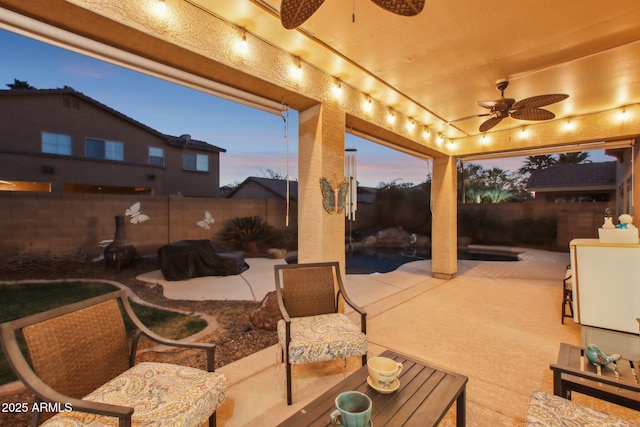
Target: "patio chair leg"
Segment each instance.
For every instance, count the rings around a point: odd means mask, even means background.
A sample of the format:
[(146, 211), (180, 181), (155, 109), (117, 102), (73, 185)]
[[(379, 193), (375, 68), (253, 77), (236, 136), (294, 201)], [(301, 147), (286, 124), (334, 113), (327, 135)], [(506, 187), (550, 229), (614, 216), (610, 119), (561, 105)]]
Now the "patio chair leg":
[(287, 404), (290, 405), (292, 404), (292, 395), (291, 374), (291, 365), (287, 361), (286, 366), (286, 371), (287, 391)]
[(367, 363), (367, 355), (366, 353), (362, 355), (362, 366), (365, 366)]

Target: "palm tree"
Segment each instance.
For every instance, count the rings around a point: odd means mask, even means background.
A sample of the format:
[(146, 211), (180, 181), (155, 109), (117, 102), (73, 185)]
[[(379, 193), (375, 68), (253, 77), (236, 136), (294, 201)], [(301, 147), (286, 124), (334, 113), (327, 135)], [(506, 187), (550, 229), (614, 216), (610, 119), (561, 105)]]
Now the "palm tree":
[(469, 201), (473, 203), (479, 203), (480, 201), (481, 193), (485, 190), (486, 186), (485, 180), (486, 178), (486, 171), (481, 165), (472, 163), (464, 164), (463, 162), (459, 162), (458, 167), (458, 193), (459, 201), (463, 203)]
[(566, 153), (558, 155), (558, 164), (565, 165), (572, 165), (586, 163), (591, 161), (587, 159), (589, 156), (589, 152), (573, 152), (571, 153)]
[(8, 86), (11, 90), (20, 89), (34, 89), (36, 88), (32, 86), (26, 81), (21, 81), (17, 79), (14, 79), (14, 83), (6, 84), (7, 88)]
[(495, 188), (490, 188), (485, 191), (482, 195), (484, 199), (490, 203), (502, 203), (510, 201), (514, 198), (514, 192), (503, 188), (493, 187)]
[(552, 155), (541, 155), (539, 156), (528, 156), (525, 161), (524, 165), (520, 168), (518, 170), (519, 173), (525, 175), (530, 174), (535, 171), (549, 167), (554, 165), (558, 163), (558, 160)]

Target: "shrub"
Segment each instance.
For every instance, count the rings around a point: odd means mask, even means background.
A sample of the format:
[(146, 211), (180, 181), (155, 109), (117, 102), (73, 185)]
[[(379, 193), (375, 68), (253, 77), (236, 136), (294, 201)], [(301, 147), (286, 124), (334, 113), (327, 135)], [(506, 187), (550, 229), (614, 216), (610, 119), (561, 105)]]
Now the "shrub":
[(275, 228), (258, 216), (250, 216), (248, 217), (239, 217), (234, 219), (230, 228), (224, 234), (222, 238), (227, 243), (235, 247), (239, 247), (251, 252), (257, 252), (257, 243), (263, 242), (268, 239), (273, 235)]

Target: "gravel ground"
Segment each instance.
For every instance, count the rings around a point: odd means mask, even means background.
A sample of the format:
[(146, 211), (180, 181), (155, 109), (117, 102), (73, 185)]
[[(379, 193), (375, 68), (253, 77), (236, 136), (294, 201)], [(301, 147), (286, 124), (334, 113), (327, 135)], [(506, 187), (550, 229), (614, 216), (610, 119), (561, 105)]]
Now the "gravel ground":
[[(200, 342), (212, 342), (216, 344), (215, 361), (216, 369), (275, 344), (277, 340), (275, 331), (254, 328), (249, 319), (249, 313), (259, 306), (260, 302), (246, 301), (198, 301), (170, 300), (162, 296), (162, 286), (153, 286), (135, 279), (138, 274), (159, 269), (157, 258), (142, 259), (135, 268), (125, 268), (120, 271), (106, 268), (103, 262), (91, 263), (82, 262), (72, 259), (29, 259), (14, 257), (3, 261), (0, 270), (0, 281), (39, 279), (91, 278), (109, 280), (121, 283), (134, 291), (141, 299), (166, 308), (173, 308), (198, 313), (206, 313), (216, 318), (220, 325), (214, 332), (202, 338)], [(0, 396), (0, 426), (6, 427), (25, 426), (29, 424), (30, 413), (10, 413), (10, 404), (14, 403), (27, 404), (30, 408), (34, 399), (30, 392), (14, 393), (9, 392)], [(203, 368), (207, 366), (203, 352), (179, 350), (168, 353), (147, 352), (141, 355), (138, 360), (170, 361), (181, 364)]]

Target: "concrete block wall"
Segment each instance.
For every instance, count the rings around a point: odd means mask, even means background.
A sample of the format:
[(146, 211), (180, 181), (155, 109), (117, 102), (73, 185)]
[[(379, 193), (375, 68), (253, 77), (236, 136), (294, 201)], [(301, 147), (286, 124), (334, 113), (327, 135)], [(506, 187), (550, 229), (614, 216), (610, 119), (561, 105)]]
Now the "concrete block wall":
[[(218, 239), (235, 217), (258, 215), (278, 229), (297, 229), (297, 205), (291, 202), (289, 226), (285, 227), (286, 202), (275, 200), (241, 200), (210, 198), (193, 198), (177, 196), (115, 195), (0, 192), (0, 255), (15, 251), (50, 252), (54, 254), (69, 254), (82, 250), (93, 256), (100, 254), (103, 249), (97, 245), (101, 241), (115, 238), (115, 215), (124, 215), (127, 209), (140, 202), (139, 212), (150, 217), (146, 222), (131, 223), (131, 215), (125, 218), (125, 237), (136, 246), (139, 253), (146, 255), (154, 253), (165, 244), (184, 239)], [(197, 225), (198, 221), (204, 220), (206, 210), (215, 218), (208, 230)]]

